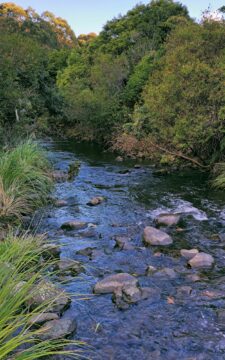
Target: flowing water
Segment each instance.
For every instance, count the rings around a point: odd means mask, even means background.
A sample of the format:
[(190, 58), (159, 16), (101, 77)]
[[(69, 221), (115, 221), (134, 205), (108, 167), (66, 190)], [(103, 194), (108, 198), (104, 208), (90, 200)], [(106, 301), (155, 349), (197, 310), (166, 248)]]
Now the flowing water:
[[(60, 208), (54, 207), (46, 210), (48, 215), (43, 218), (41, 230), (48, 232), (50, 238), (61, 244), (61, 256), (84, 262), (86, 272), (78, 277), (70, 278), (64, 286), (69, 291), (75, 294), (82, 294), (90, 299), (84, 300), (74, 299), (70, 308), (64, 315), (76, 319), (78, 326), (75, 338), (86, 342), (92, 347), (87, 352), (93, 360), (130, 360), (169, 359), (202, 360), (225, 359), (225, 313), (221, 313), (225, 307), (225, 197), (222, 192), (214, 191), (209, 187), (206, 174), (196, 171), (186, 171), (165, 176), (155, 175), (152, 164), (142, 163), (140, 168), (134, 168), (135, 161), (117, 163), (113, 155), (102, 152), (97, 146), (88, 144), (74, 144), (70, 142), (55, 142), (47, 146), (55, 169), (68, 170), (68, 165), (78, 159), (81, 163), (80, 173), (73, 181), (56, 184), (54, 197), (68, 201), (68, 205)], [(93, 295), (92, 290), (97, 281), (110, 274), (115, 274), (121, 272), (125, 272), (136, 275), (141, 286), (157, 289), (158, 296), (141, 301), (125, 310), (119, 310), (113, 302), (111, 295)], [(181, 212), (183, 216), (182, 232), (175, 228), (165, 229), (174, 239), (173, 245), (164, 248), (144, 246), (142, 240), (143, 229), (147, 225), (153, 225), (155, 216), (165, 212)], [(215, 267), (211, 271), (197, 272), (187, 267), (187, 261), (179, 255), (182, 248), (196, 248), (212, 255), (215, 259)], [(86, 221), (93, 225), (82, 231), (63, 232), (59, 229), (63, 222), (74, 219)], [(115, 247), (115, 236), (129, 236), (135, 248), (131, 250), (121, 250)], [(92, 207), (85, 205), (94, 196), (102, 196), (106, 199), (102, 204)], [(80, 255), (76, 252), (87, 247), (93, 248), (92, 256)], [(159, 271), (150, 276), (146, 276), (146, 268), (150, 265), (156, 267)], [(195, 282), (191, 275), (198, 273), (200, 280)]]

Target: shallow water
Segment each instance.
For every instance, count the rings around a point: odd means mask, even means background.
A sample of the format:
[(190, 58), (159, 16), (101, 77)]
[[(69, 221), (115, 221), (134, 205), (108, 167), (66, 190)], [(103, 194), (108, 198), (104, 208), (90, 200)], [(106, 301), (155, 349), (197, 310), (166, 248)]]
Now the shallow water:
[[(67, 200), (69, 205), (65, 207), (46, 209), (41, 225), (41, 231), (47, 231), (50, 238), (62, 244), (62, 256), (82, 261), (86, 268), (86, 273), (68, 280), (65, 288), (75, 294), (90, 295), (88, 300), (79, 300), (75, 297), (65, 316), (76, 318), (78, 327), (75, 339), (86, 341), (92, 348), (88, 353), (93, 360), (126, 360), (173, 359), (198, 360), (225, 359), (225, 325), (218, 322), (218, 313), (225, 305), (225, 196), (222, 192), (214, 191), (209, 187), (207, 175), (197, 171), (188, 171), (165, 176), (154, 175), (154, 168), (149, 163), (142, 163), (140, 169), (134, 168), (135, 161), (117, 163), (113, 155), (105, 153), (97, 146), (86, 144), (74, 144), (70, 142), (57, 142), (47, 145), (50, 157), (54, 164), (55, 169), (67, 170), (70, 163), (77, 159), (81, 162), (81, 168), (78, 176), (71, 182), (57, 183), (54, 197)], [(149, 298), (131, 306), (128, 310), (119, 310), (113, 302), (110, 295), (93, 296), (92, 291), (94, 284), (105, 276), (120, 272), (127, 272), (137, 277), (141, 286), (151, 287), (158, 291), (158, 297)], [(145, 248), (142, 241), (143, 228), (147, 225), (153, 225), (155, 216), (168, 211), (184, 213), (182, 227), (185, 231), (180, 232), (173, 228), (168, 231), (174, 239), (174, 244), (166, 248), (153, 247)], [(197, 273), (187, 267), (187, 261), (180, 256), (179, 249), (195, 247), (214, 256), (216, 265), (212, 271), (198, 272), (202, 281), (194, 282), (187, 276)], [(87, 231), (60, 232), (60, 225), (70, 219), (83, 220), (95, 225)], [(115, 248), (115, 235), (123, 235), (131, 237), (135, 250), (119, 250)], [(159, 272), (151, 276), (145, 276), (147, 265), (154, 265), (157, 269), (170, 268), (176, 272), (174, 277)], [(107, 200), (95, 207), (90, 207), (85, 204), (94, 196), (104, 196)], [(75, 253), (87, 247), (96, 248), (92, 259)], [(183, 293), (182, 286), (189, 286), (193, 289), (190, 294)], [(124, 169), (129, 171), (123, 175)]]

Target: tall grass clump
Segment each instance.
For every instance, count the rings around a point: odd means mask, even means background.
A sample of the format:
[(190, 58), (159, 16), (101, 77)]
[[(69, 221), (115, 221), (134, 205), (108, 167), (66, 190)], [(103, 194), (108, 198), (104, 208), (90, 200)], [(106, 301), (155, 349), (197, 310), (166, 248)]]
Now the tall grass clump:
[(49, 174), (49, 164), (45, 152), (34, 142), (29, 140), (23, 143), (22, 143), (12, 150), (7, 151), (0, 154), (0, 220), (12, 218), (13, 219), (21, 219), (22, 216), (30, 214), (33, 210), (46, 203), (47, 198), (52, 185)]
[[(31, 326), (33, 316), (38, 316), (47, 310), (51, 304), (45, 303), (32, 311), (29, 308), (28, 304), (36, 285), (40, 282), (47, 273), (47, 269), (51, 265), (48, 261), (45, 266), (40, 265), (40, 258), (42, 253), (41, 246), (41, 239), (31, 236), (15, 237), (12, 235), (8, 235), (4, 242), (0, 242), (0, 359), (3, 360), (31, 360), (46, 357), (50, 357), (57, 354), (64, 354), (72, 358), (80, 358), (81, 354), (79, 348), (84, 344), (77, 342), (64, 339), (56, 340), (40, 340), (41, 328), (38, 329)], [(68, 350), (68, 345), (73, 348), (73, 350)]]
[(215, 178), (212, 183), (214, 187), (220, 189), (224, 190), (225, 188), (225, 163), (219, 163), (215, 165), (214, 172)]

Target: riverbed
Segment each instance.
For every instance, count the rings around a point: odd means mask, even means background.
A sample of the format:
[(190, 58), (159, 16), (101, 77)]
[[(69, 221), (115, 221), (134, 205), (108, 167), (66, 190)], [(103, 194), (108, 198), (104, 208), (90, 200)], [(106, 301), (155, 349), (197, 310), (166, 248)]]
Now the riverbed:
[[(67, 171), (70, 164), (77, 160), (81, 163), (79, 174), (73, 180), (57, 183), (55, 187), (54, 198), (66, 200), (67, 204), (62, 207), (47, 207), (43, 213), (39, 231), (46, 232), (51, 240), (60, 244), (62, 257), (81, 261), (85, 267), (85, 272), (76, 277), (66, 278), (63, 287), (74, 295), (71, 306), (64, 316), (75, 318), (77, 322), (77, 331), (74, 338), (84, 341), (91, 347), (84, 353), (94, 360), (179, 360), (202, 360), (225, 359), (225, 194), (212, 189), (207, 174), (196, 170), (185, 170), (164, 176), (157, 175), (153, 165), (146, 162), (137, 162), (133, 160), (117, 162), (114, 155), (104, 152), (99, 146), (58, 141), (44, 145), (48, 148), (50, 158), (56, 170)], [(125, 310), (119, 309), (112, 300), (112, 295), (93, 295), (93, 286), (100, 280), (109, 275), (123, 272), (133, 275), (138, 279), (140, 286), (156, 289), (158, 296), (148, 298), (130, 306)], [(161, 228), (171, 235), (174, 241), (172, 245), (165, 247), (146, 247), (143, 243), (143, 229), (149, 225), (155, 227), (154, 220), (158, 214), (169, 212), (182, 214), (182, 222), (179, 227)], [(180, 249), (189, 249), (194, 248), (212, 255), (216, 261), (212, 270), (197, 271), (187, 267), (187, 260), (181, 257)], [(67, 232), (61, 230), (61, 225), (70, 219), (89, 223), (88, 229)], [(125, 250), (115, 247), (115, 238), (119, 236), (129, 238), (133, 248)], [(90, 207), (86, 204), (90, 199), (97, 196), (104, 197), (104, 201), (97, 206)], [(145, 274), (149, 265), (157, 270), (152, 274)], [(86, 248), (90, 248), (87, 255), (79, 253)]]

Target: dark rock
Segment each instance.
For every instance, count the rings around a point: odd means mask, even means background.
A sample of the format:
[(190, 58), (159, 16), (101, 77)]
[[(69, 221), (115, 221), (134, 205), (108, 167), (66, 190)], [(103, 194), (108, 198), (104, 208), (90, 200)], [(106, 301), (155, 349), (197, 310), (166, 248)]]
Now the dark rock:
[(60, 273), (65, 274), (77, 275), (84, 271), (84, 267), (82, 265), (79, 261), (76, 261), (71, 259), (63, 258), (65, 259), (61, 259), (57, 264), (58, 270), (59, 268)]
[(141, 289), (140, 289), (135, 285), (129, 285), (131, 286), (127, 286), (122, 289), (122, 297), (125, 302), (132, 304), (132, 303), (136, 303), (142, 299), (142, 294)]
[(122, 169), (124, 170), (119, 170), (118, 173), (124, 175), (130, 173), (130, 170), (128, 169)]
[(157, 270), (158, 269), (153, 266), (149, 265), (146, 270), (146, 275), (148, 276), (154, 274)]
[(87, 223), (85, 222), (73, 220), (65, 222), (61, 225), (61, 229), (66, 230), (77, 230), (87, 227)]
[(54, 320), (46, 322), (45, 325), (40, 328), (40, 333), (39, 338), (42, 340), (51, 340), (65, 338), (74, 333), (76, 329), (76, 322), (75, 320), (67, 319), (60, 319), (58, 320)]
[(69, 297), (65, 292), (49, 281), (45, 280), (43, 280), (35, 287), (34, 287), (27, 302), (27, 305), (33, 309), (37, 308), (42, 305), (47, 303), (48, 307), (47, 311), (49, 312), (62, 313), (69, 305), (71, 301)]
[(180, 286), (177, 290), (177, 296), (181, 297), (185, 297), (190, 295), (192, 291), (192, 288), (189, 286)]
[(94, 247), (88, 247), (77, 251), (76, 254), (85, 256), (90, 257), (92, 256), (94, 250), (96, 250), (96, 248)]
[(122, 250), (130, 250), (134, 249), (134, 247), (130, 242), (131, 239), (125, 236), (116, 236), (115, 240), (116, 242), (115, 248), (116, 247)]
[(59, 170), (56, 170), (52, 172), (52, 177), (54, 181), (59, 182), (63, 182), (68, 180), (68, 174), (64, 172)]
[(145, 244), (150, 245), (169, 245), (173, 243), (173, 241), (171, 237), (166, 233), (153, 227), (152, 227), (149, 226), (144, 229), (144, 236), (143, 234)]
[(58, 320), (59, 318), (58, 314), (54, 313), (40, 313), (42, 314), (32, 316), (29, 320), (29, 324), (34, 325), (39, 325), (43, 324), (48, 321), (54, 320)]
[(74, 162), (69, 165), (68, 175), (68, 179), (71, 180), (76, 176), (79, 174), (80, 167), (81, 165), (80, 160), (79, 162), (78, 160)]
[(51, 243), (53, 244), (44, 244), (42, 247), (43, 251), (42, 255), (44, 259), (60, 258), (60, 250), (59, 245), (55, 244)]
[(81, 231), (79, 231), (79, 236), (85, 238), (92, 238), (96, 236), (96, 231), (92, 228), (87, 228), (89, 229), (85, 229)]

